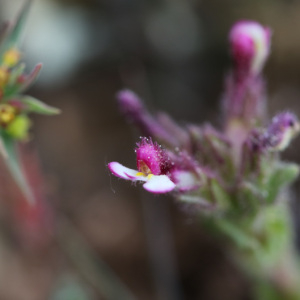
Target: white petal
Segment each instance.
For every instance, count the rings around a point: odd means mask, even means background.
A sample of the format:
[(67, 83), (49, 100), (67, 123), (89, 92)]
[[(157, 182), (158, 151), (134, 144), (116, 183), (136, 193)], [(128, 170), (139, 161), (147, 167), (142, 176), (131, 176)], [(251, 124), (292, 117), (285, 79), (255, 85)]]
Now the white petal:
[(113, 174), (118, 177), (128, 180), (134, 180), (138, 177), (135, 175), (139, 172), (136, 170), (130, 169), (124, 166), (117, 162), (112, 162), (108, 164), (108, 167)]
[(176, 188), (180, 191), (188, 191), (196, 189), (199, 187), (199, 181), (197, 181), (194, 175), (187, 171), (183, 171), (177, 170), (172, 173), (172, 177), (176, 183)]
[(154, 175), (142, 186), (148, 191), (154, 193), (166, 193), (172, 191), (175, 187), (176, 185), (170, 180), (168, 176), (164, 175)]

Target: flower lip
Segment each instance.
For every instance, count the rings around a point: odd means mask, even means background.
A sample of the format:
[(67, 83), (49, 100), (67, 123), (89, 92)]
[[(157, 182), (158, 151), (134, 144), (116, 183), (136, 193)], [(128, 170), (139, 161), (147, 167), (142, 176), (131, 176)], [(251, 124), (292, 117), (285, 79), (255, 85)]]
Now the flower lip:
[(161, 175), (157, 176), (152, 176), (143, 186), (147, 191), (152, 193), (159, 194), (166, 193), (171, 191), (176, 187), (175, 183), (172, 182), (167, 175)]
[(151, 174), (147, 176), (141, 172), (141, 174), (136, 170), (130, 169), (124, 166), (117, 162), (112, 162), (108, 164), (108, 167), (113, 174), (118, 177), (135, 182), (136, 181), (141, 181), (145, 182), (143, 185), (144, 189), (152, 193), (159, 194), (166, 193), (172, 191), (176, 186), (174, 182), (166, 175), (155, 175)]
[(199, 179), (196, 178), (195, 174), (187, 170), (184, 170), (176, 169), (172, 171), (171, 174), (172, 181), (176, 183), (176, 189), (180, 192), (184, 192), (196, 190), (200, 187), (200, 184)]
[(108, 164), (108, 166), (109, 170), (117, 177), (119, 177), (123, 179), (132, 179), (136, 178), (136, 175), (137, 171), (135, 170), (130, 169), (122, 165), (117, 162), (112, 162)]

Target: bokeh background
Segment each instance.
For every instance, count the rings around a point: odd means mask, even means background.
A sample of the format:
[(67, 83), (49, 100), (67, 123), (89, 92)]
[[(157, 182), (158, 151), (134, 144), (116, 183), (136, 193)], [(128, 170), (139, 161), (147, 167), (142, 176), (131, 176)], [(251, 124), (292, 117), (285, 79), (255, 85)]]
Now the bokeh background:
[[(223, 79), (230, 65), (227, 37), (231, 25), (239, 19), (254, 19), (273, 29), (272, 54), (265, 70), (268, 84), (270, 116), (279, 111), (289, 109), (300, 115), (300, 17), (300, 2), (291, 0), (94, 0), (34, 0), (23, 38), (24, 59), (30, 70), (38, 61), (45, 64), (39, 80), (28, 93), (63, 110), (62, 114), (56, 117), (35, 117), (29, 154), (35, 184), (47, 195), (39, 208), (28, 213), (28, 208), (10, 204), (8, 200), (1, 201), (0, 260), (0, 300), (69, 300), (126, 299), (122, 297), (116, 298), (110, 287), (120, 280), (138, 300), (197, 300), (252, 299), (250, 284), (233, 263), (229, 253), (224, 252), (222, 245), (204, 231), (192, 214), (166, 196), (150, 196), (127, 182), (119, 180), (109, 174), (106, 163), (117, 160), (130, 168), (135, 166), (134, 146), (140, 134), (127, 124), (118, 111), (115, 98), (116, 92), (125, 87), (136, 91), (152, 111), (165, 110), (181, 124), (211, 122), (215, 127), (221, 124), (220, 103), (223, 87)], [(14, 18), (22, 5), (22, 0), (1, 0), (0, 15), (2, 21)], [(282, 155), (287, 159), (300, 162), (300, 138)], [(298, 181), (294, 186), (292, 207), (295, 214), (295, 228), (300, 211), (297, 202), (300, 191)], [(4, 185), (7, 179), (5, 174), (0, 177)], [(35, 166), (39, 161), (41, 176)], [(89, 253), (88, 258), (81, 253)]]

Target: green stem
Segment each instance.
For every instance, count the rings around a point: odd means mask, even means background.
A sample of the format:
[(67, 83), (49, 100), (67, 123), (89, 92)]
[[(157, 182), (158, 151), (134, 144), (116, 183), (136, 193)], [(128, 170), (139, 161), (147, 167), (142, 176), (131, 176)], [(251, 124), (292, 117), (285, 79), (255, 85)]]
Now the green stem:
[(300, 300), (300, 267), (297, 254), (294, 248), (293, 227), (291, 220), (291, 215), (288, 208), (287, 201), (278, 201), (278, 203), (263, 207), (256, 215), (250, 218), (244, 215), (227, 216), (219, 217), (209, 220), (207, 224), (219, 235), (229, 241), (230, 252), (235, 261), (238, 263), (252, 281), (254, 285), (255, 300)]

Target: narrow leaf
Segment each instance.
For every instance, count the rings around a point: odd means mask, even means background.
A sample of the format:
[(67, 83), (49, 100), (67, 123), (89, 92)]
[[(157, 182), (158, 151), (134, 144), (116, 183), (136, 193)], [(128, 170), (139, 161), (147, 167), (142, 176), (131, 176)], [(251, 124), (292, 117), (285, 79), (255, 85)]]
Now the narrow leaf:
[(219, 207), (223, 210), (229, 209), (227, 208), (230, 207), (231, 201), (231, 200), (228, 194), (224, 189), (218, 182), (217, 180), (213, 179), (212, 179), (210, 183), (210, 187), (213, 199), (214, 199)]
[(291, 183), (296, 179), (299, 174), (299, 166), (293, 163), (277, 163), (276, 167), (275, 167), (271, 176), (267, 184), (268, 193), (269, 193), (267, 200), (269, 202), (273, 202), (276, 198), (281, 189), (285, 187)]
[(218, 227), (219, 230), (228, 237), (235, 243), (237, 247), (239, 247), (242, 249), (252, 250), (257, 251), (259, 248), (259, 244), (257, 240), (250, 234), (241, 227), (236, 225), (234, 222), (225, 218), (220, 217), (215, 219), (215, 222)]
[(40, 114), (51, 115), (55, 115), (60, 113), (60, 110), (54, 107), (48, 105), (42, 102), (41, 101), (30, 96), (25, 96), (20, 99), (20, 100), (24, 105), (25, 103), (25, 108), (28, 112), (32, 112)]
[(23, 170), (21, 161), (17, 150), (17, 146), (16, 143), (13, 138), (12, 138), (8, 135), (6, 133), (2, 132), (1, 136), (2, 138), (3, 146), (5, 150), (6, 156), (4, 160), (13, 178), (30, 204), (34, 204), (34, 198), (30, 187), (26, 179), (26, 177)]
[(42, 67), (42, 64), (39, 64), (35, 66), (35, 67), (29, 75), (23, 76), (18, 80), (20, 82), (17, 82), (13, 85), (12, 86), (8, 86), (5, 91), (4, 100), (8, 100), (9, 99), (16, 94), (24, 92), (26, 89), (30, 87), (37, 78)]
[(37, 78), (39, 74), (42, 67), (42, 64), (40, 63), (36, 65), (30, 74), (25, 77), (23, 83), (22, 81), (21, 86), (18, 90), (19, 93), (25, 91)]
[(10, 27), (1, 47), (1, 54), (7, 50), (12, 47), (16, 47), (19, 41), (24, 25), (25, 22), (27, 18), (32, 1), (33, 0), (27, 0), (23, 6), (15, 22)]
[(25, 64), (23, 63), (21, 63), (11, 70), (8, 83), (9, 86), (15, 85), (18, 79), (24, 72), (25, 68)]

